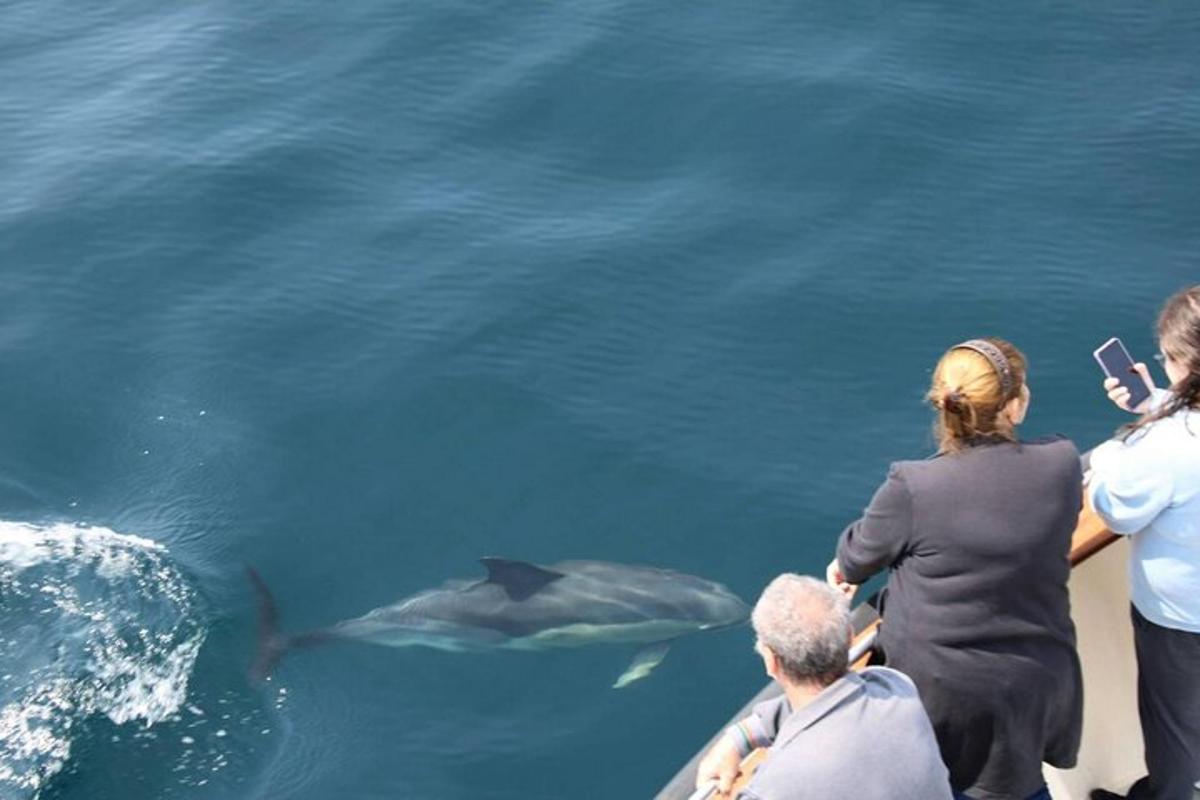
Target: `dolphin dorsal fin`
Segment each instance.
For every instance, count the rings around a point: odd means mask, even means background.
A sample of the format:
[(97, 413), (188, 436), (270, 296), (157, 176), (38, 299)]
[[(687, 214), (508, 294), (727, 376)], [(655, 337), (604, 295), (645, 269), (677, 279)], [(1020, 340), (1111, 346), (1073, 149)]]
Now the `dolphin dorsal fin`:
[(563, 573), (556, 572), (527, 562), (494, 557), (485, 557), (480, 560), (488, 571), (487, 582), (497, 584), (503, 587), (510, 598), (515, 601), (522, 601), (533, 595), (549, 584), (563, 577)]

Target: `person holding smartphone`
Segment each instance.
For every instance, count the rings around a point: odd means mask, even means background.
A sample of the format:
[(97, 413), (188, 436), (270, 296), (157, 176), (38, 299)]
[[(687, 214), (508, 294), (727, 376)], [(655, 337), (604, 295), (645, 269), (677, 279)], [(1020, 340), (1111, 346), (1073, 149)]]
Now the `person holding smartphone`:
[[(1194, 783), (1200, 778), (1200, 286), (1194, 286), (1172, 295), (1161, 311), (1157, 325), (1160, 359), (1170, 384), (1168, 390), (1156, 389), (1145, 364), (1134, 365), (1152, 391), (1149, 399), (1130, 409), (1128, 389), (1112, 376), (1103, 382), (1110, 399), (1120, 408), (1140, 415), (1138, 420), (1124, 427), (1116, 438), (1093, 451), (1086, 489), (1088, 500), (1113, 533), (1131, 536), (1130, 575), (1134, 637), (1138, 668), (1138, 701), (1148, 775), (1136, 782), (1125, 797), (1141, 800), (1192, 800)], [(1122, 797), (1100, 788), (1091, 794), (1094, 800)]]
[(826, 579), (847, 593), (880, 571), (889, 570), (880, 637), (885, 665), (905, 673), (916, 685), (933, 726), (955, 797), (994, 800), (1049, 799), (1041, 763), (1067, 768), (1075, 765), (1082, 728), (1082, 679), (1068, 597), (1070, 543), (1082, 503), (1082, 476), (1078, 450), (1067, 438), (1021, 441), (1016, 431), (1030, 405), (1025, 356), (1007, 341), (993, 338), (966, 341), (947, 350), (936, 365), (928, 398), (935, 410), (939, 453), (931, 459), (896, 462), (863, 515), (842, 533)]

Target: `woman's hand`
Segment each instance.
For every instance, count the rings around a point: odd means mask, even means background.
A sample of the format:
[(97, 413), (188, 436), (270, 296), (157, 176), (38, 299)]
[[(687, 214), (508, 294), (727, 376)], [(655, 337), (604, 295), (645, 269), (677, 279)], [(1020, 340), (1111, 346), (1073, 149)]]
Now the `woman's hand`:
[(826, 570), (826, 579), (828, 584), (837, 589), (844, 594), (848, 601), (852, 600), (858, 590), (858, 586), (848, 582), (842, 573), (840, 567), (836, 558), (831, 561)]
[(728, 734), (721, 736), (713, 747), (702, 759), (698, 766), (696, 781), (696, 789), (713, 782), (717, 784), (718, 794), (722, 796), (728, 795), (733, 783), (740, 771), (741, 758), (737, 747)]
[[(1104, 379), (1103, 386), (1110, 400), (1120, 409), (1140, 415), (1147, 412), (1151, 405), (1151, 398), (1146, 400), (1136, 408), (1129, 408), (1130, 391), (1120, 384), (1119, 378), (1113, 377)], [(1139, 374), (1146, 384), (1153, 391), (1155, 386), (1145, 363), (1139, 362), (1134, 365), (1134, 370)]]

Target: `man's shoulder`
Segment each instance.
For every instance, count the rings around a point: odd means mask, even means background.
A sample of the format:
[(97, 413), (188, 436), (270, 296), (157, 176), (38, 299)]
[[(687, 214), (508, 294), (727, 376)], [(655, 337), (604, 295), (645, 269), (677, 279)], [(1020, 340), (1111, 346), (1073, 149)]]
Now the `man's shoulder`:
[(917, 689), (912, 680), (902, 672), (888, 667), (880, 666), (869, 666), (856, 673), (869, 689), (898, 696), (918, 698)]
[(884, 667), (868, 667), (860, 673), (865, 692), (860, 705), (859, 715), (861, 719), (870, 719), (876, 724), (886, 727), (899, 727), (923, 732), (931, 726), (916, 684), (902, 672)]

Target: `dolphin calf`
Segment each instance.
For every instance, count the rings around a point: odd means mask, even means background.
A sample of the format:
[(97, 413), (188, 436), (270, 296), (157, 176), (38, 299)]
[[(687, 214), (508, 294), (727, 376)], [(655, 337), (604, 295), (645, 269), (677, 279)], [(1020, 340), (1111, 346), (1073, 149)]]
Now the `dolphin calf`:
[(274, 601), (262, 578), (250, 567), (249, 572), (259, 598), (260, 619), (259, 650), (251, 675), (264, 679), (288, 649), (334, 640), (356, 640), (395, 647), (422, 646), (451, 651), (472, 651), (498, 649), (534, 651), (606, 643), (644, 644), (614, 685), (617, 689), (649, 674), (664, 659), (671, 641), (685, 634), (733, 626), (748, 620), (749, 607), (721, 584), (670, 570), (589, 560), (564, 561), (550, 566), (492, 557), (481, 559), (488, 577), (477, 581), (451, 580), (438, 587), (319, 630), (296, 635), (280, 634)]

